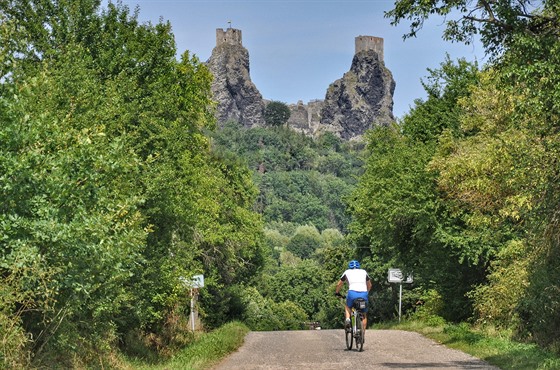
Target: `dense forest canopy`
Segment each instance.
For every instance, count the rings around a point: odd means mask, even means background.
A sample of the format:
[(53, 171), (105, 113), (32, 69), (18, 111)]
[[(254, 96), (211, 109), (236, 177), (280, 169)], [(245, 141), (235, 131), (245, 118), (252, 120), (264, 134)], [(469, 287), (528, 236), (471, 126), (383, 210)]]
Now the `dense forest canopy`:
[(409, 113), (392, 126), (370, 129), (364, 143), (345, 142), (329, 133), (311, 139), (285, 127), (287, 113), (281, 102), (269, 107), (269, 127), (247, 129), (232, 121), (217, 129), (210, 86), (212, 77), (205, 65), (187, 51), (178, 60), (170, 23), (140, 24), (136, 13), (118, 3), (101, 8), (100, 1), (0, 0), (0, 364), (5, 368), (42, 367), (54, 362), (67, 367), (83, 367), (118, 350), (143, 357), (150, 353), (167, 356), (193, 341), (186, 322), (189, 312), (189, 290), (181, 280), (201, 273), (206, 279), (197, 305), (205, 329), (210, 330), (232, 320), (242, 320), (253, 330), (302, 329), (307, 321), (320, 321), (325, 328), (340, 327), (342, 311), (333, 289), (348, 260), (358, 258), (374, 280), (369, 322), (394, 319), (397, 290), (386, 282), (388, 268), (398, 267), (413, 274), (414, 282), (403, 295), (405, 314), (490, 325), (557, 351), (560, 342), (559, 175), (560, 141), (558, 135), (560, 106), (558, 2), (398, 1), (387, 15), (394, 24), (410, 19), (410, 36), (421, 31), (423, 20), (436, 15), (446, 16), (445, 39), (466, 42), (478, 34), (492, 60), (485, 66), (447, 58), (424, 78), (427, 99), (415, 101)]
[(92, 357), (119, 343), (126, 349), (141, 341), (169, 351), (190, 341), (185, 329), (188, 310), (188, 290), (179, 279), (204, 272), (209, 292), (218, 300), (235, 284), (247, 281), (263, 266), (263, 228), (260, 216), (252, 210), (257, 192), (248, 169), (213, 153), (204, 131), (215, 126), (210, 88), (211, 76), (206, 67), (186, 52), (178, 62), (170, 24), (139, 24), (135, 15), (123, 6), (112, 4), (100, 11), (98, 1), (2, 1), (0, 62), (2, 75), (0, 90), (1, 139), (0, 162), (1, 287), (0, 330), (4, 365), (17, 367), (30, 361), (49, 363), (49, 356), (61, 356), (57, 361), (61, 366), (80, 366), (66, 361)]
[[(557, 73), (560, 24), (557, 1), (480, 2), (456, 1), (423, 2), (415, 1), (396, 1), (394, 9), (386, 14), (394, 24), (410, 19), (411, 36), (421, 29), (423, 20), (439, 15), (445, 16), (446, 31), (443, 36), (450, 40), (465, 41), (478, 34), (493, 61), (472, 78), (469, 70), (451, 76), (448, 62), (442, 66), (438, 84), (428, 84), (428, 99), (417, 103), (403, 121), (396, 139), (411, 150), (417, 150), (423, 146), (432, 151), (426, 159), (424, 170), (417, 172), (420, 181), (425, 176), (433, 177), (431, 193), (437, 201), (431, 231), (419, 235), (427, 236), (421, 255), (430, 252), (436, 255), (445, 249), (457, 255), (459, 264), (466, 266), (471, 265), (482, 273), (480, 281), (468, 281), (466, 297), (473, 306), (466, 313), (479, 323), (487, 323), (511, 329), (521, 338), (533, 340), (542, 345), (557, 349), (560, 341), (559, 279), (560, 275), (558, 226), (559, 183), (558, 172), (560, 86)], [(398, 220), (406, 219), (411, 241), (423, 227), (423, 222), (410, 218), (407, 210), (394, 214)], [(429, 131), (424, 137), (435, 137), (436, 141), (418, 141), (418, 128)], [(457, 77), (470, 82), (456, 95)], [(403, 244), (408, 248), (414, 244), (392, 241), (393, 249)], [(450, 118), (449, 111), (453, 117), (445, 124), (433, 125), (438, 120)], [(429, 124), (421, 111), (429, 110)], [(359, 222), (358, 229), (365, 227), (368, 222)], [(373, 159), (370, 166), (378, 166), (377, 161)]]

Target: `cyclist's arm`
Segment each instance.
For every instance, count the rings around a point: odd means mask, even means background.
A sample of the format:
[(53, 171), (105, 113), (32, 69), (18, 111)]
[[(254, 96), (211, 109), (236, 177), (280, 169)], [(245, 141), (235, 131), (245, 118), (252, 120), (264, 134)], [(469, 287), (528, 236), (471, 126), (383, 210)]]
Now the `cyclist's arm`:
[(367, 279), (366, 282), (367, 286), (367, 290), (368, 292), (370, 291), (372, 287), (372, 283), (370, 279)]
[(335, 293), (338, 294), (344, 283), (344, 280), (340, 279), (337, 284), (336, 288)]

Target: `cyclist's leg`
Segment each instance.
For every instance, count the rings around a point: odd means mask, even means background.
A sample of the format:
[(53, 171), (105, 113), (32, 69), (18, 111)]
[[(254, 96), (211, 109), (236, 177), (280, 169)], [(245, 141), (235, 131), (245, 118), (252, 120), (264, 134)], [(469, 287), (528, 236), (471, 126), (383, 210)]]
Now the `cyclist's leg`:
[(345, 322), (344, 320), (345, 329), (348, 329), (350, 326), (350, 320), (351, 312), (350, 308), (346, 305), (345, 306)]
[(345, 324), (347, 324), (350, 319), (351, 313), (351, 308), (353, 304), (355, 297), (355, 291), (348, 291), (347, 293), (345, 309)]

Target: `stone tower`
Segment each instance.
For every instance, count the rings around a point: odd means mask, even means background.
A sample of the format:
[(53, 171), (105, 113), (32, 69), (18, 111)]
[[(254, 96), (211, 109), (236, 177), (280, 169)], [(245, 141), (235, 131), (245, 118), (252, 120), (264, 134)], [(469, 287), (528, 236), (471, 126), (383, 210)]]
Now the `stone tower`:
[(384, 61), (384, 47), (383, 45), (384, 39), (382, 38), (371, 36), (357, 36), (355, 39), (355, 55), (361, 51), (370, 50), (374, 50), (379, 56), (380, 61)]
[(216, 46), (213, 50), (211, 56), (206, 63), (214, 77), (211, 88), (215, 99), (218, 103), (216, 114), (219, 123), (225, 123), (229, 121), (236, 121), (247, 127), (264, 126), (264, 104), (262, 96), (250, 78), (249, 55), (248, 50), (242, 46), (242, 31), (230, 27), (225, 30), (216, 28)]
[(344, 74), (342, 78), (329, 85), (320, 115), (320, 125), (323, 130), (332, 132), (343, 139), (350, 140), (356, 139), (361, 140), (362, 136), (366, 131), (374, 126), (386, 126), (395, 120), (392, 112), (393, 106), (393, 96), (395, 85), (391, 72), (385, 66), (383, 60), (383, 39), (371, 36), (357, 36), (355, 40), (356, 52), (353, 58), (350, 70)]
[(219, 46), (223, 44), (226, 44), (242, 46), (242, 33), (240, 29), (229, 28), (225, 30), (225, 31), (219, 27), (216, 31), (216, 46)]

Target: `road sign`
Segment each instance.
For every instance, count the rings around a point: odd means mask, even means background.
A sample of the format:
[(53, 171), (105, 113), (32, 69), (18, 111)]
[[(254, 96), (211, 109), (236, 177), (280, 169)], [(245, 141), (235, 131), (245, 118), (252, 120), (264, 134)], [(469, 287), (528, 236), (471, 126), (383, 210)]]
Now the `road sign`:
[(203, 288), (204, 286), (204, 276), (202, 275), (194, 275), (190, 280), (182, 276), (178, 278), (183, 284), (185, 286), (189, 288)]
[(192, 277), (192, 284), (193, 288), (203, 288), (204, 286), (204, 276), (202, 275), (196, 275)]
[(388, 282), (391, 283), (398, 283), (399, 285), (399, 322), (401, 321), (402, 299), (402, 284), (405, 283), (412, 283), (413, 281), (412, 275), (408, 275), (405, 280), (402, 271), (399, 269), (388, 269)]
[(412, 275), (408, 275), (405, 280), (401, 270), (399, 269), (389, 269), (388, 272), (388, 282), (391, 283), (412, 283), (413, 281)]
[(198, 296), (198, 289), (204, 287), (204, 275), (195, 275), (190, 279), (188, 279), (183, 276), (180, 276), (179, 279), (184, 286), (190, 289), (190, 294), (191, 298), (190, 305), (190, 318), (191, 326), (193, 333), (195, 330), (195, 322), (197, 314), (195, 311), (195, 301)]

